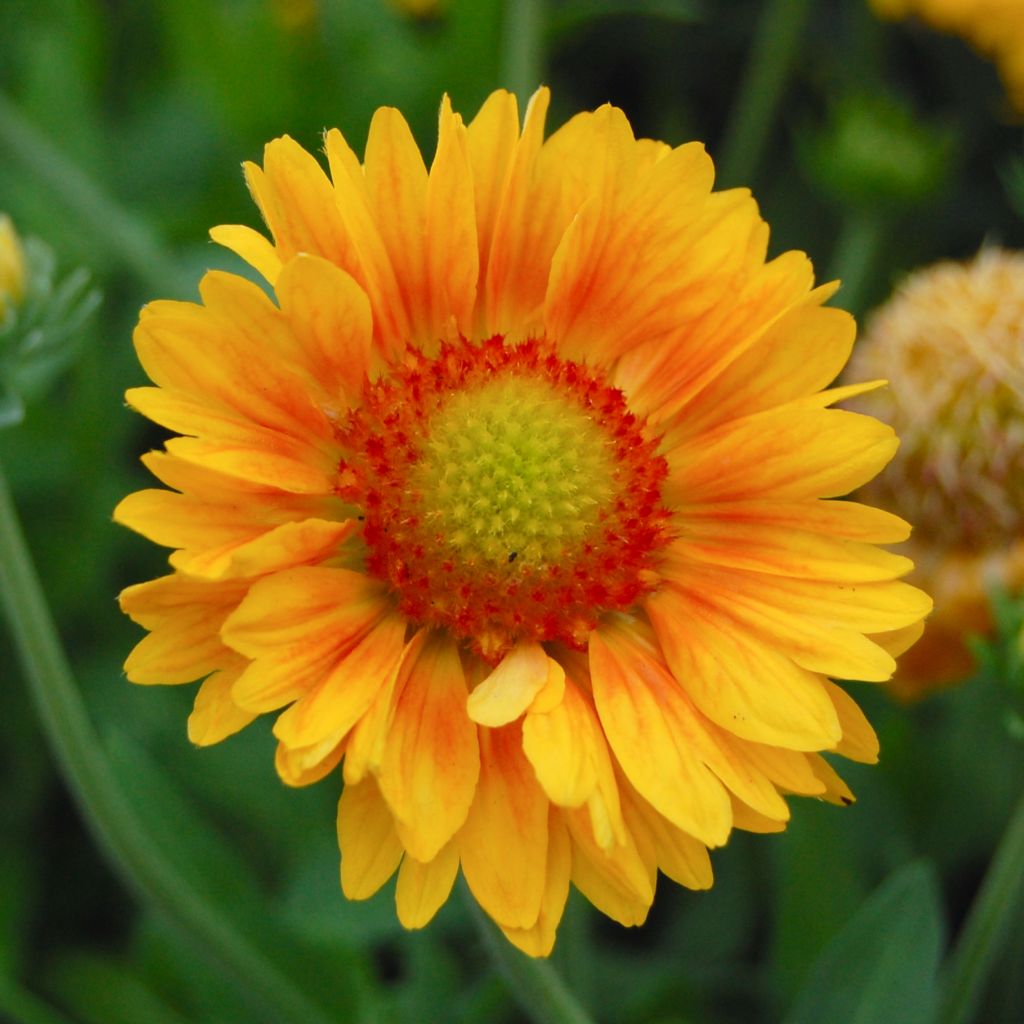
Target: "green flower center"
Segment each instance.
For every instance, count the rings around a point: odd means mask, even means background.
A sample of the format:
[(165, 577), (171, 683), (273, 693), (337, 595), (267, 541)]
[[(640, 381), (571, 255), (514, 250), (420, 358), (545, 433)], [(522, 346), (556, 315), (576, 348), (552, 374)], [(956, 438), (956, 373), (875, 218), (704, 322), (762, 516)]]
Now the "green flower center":
[(431, 420), (423, 458), (413, 476), (413, 487), (421, 493), (428, 524), (437, 526), (452, 554), (467, 563), (543, 565), (557, 563), (567, 547), (578, 545), (597, 524), (599, 511), (610, 499), (613, 463), (609, 436), (586, 411), (543, 379), (510, 376), (455, 395)]

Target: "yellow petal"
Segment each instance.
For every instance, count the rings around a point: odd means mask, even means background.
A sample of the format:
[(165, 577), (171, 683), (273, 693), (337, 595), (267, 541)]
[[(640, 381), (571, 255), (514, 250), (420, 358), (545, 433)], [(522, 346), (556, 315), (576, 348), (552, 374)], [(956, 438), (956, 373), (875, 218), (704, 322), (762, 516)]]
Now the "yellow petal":
[(275, 765), (279, 778), (287, 785), (295, 788), (304, 787), (320, 781), (336, 768), (344, 755), (345, 745), (338, 737), (310, 748), (290, 749), (279, 743), (275, 753)]
[(187, 727), (189, 740), (198, 746), (212, 745), (237, 732), (253, 721), (256, 715), (237, 706), (231, 697), (232, 686), (247, 664), (244, 658), (237, 657), (233, 665), (210, 675), (203, 683), (197, 693), (193, 710), (189, 717)]
[(357, 785), (346, 784), (338, 804), (337, 827), (338, 839), (341, 852), (341, 887), (347, 899), (362, 900), (374, 895), (398, 868), (404, 852), (395, 830), (392, 816), (373, 777), (366, 777)]
[(591, 829), (589, 816), (583, 810), (562, 810), (572, 839), (571, 880), (585, 897), (602, 912), (626, 927), (641, 925), (645, 920), (654, 896), (654, 880), (643, 861), (631, 836), (625, 845), (616, 845), (608, 852), (596, 845)]
[(220, 225), (210, 229), (209, 233), (212, 240), (234, 252), (256, 269), (273, 287), (276, 283), (282, 267), (282, 261), (273, 244), (261, 234), (244, 225)]
[(670, 549), (682, 559), (762, 573), (807, 579), (826, 579), (844, 583), (860, 583), (893, 579), (907, 574), (913, 567), (911, 560), (864, 543), (833, 538), (803, 530), (772, 525), (744, 524), (728, 520), (692, 520), (687, 517), (681, 525), (681, 536)]
[(373, 326), (370, 305), (365, 293), (350, 275), (327, 261), (310, 255), (301, 254), (284, 267), (276, 286), (277, 297), (305, 354), (311, 372), (324, 386), (329, 395), (340, 388), (349, 406), (356, 404), (369, 369)]
[(316, 519), (308, 519), (302, 522), (285, 523), (246, 543), (219, 547), (199, 555), (191, 554), (171, 555), (171, 565), (192, 577), (216, 580), (258, 576), (297, 566), (319, 563), (331, 557), (345, 540), (354, 534), (358, 525), (357, 521), (332, 522)]
[(513, 928), (530, 928), (537, 923), (545, 888), (548, 839), (548, 801), (523, 753), (522, 729), (517, 722), (499, 729), (479, 728), (480, 775), (474, 800), (458, 838), (463, 870), (471, 891), (484, 910), (499, 924)]
[(607, 849), (616, 841), (625, 842), (618, 791), (604, 735), (596, 713), (571, 680), (565, 680), (563, 700), (548, 713), (530, 712), (525, 718), (523, 728), (523, 749), (549, 799), (559, 806), (576, 808), (587, 804), (591, 812), (593, 833), (599, 846)]
[(548, 838), (545, 887), (537, 922), (530, 928), (512, 928), (499, 924), (508, 940), (528, 955), (534, 957), (547, 957), (553, 949), (557, 928), (563, 913), (569, 890), (572, 858), (571, 843), (563, 815), (557, 808), (549, 807)]
[(237, 610), (228, 619), (221, 630), (224, 642), (247, 657), (255, 659), (235, 685), (232, 696), (243, 708), (258, 712), (273, 710), (306, 694), (390, 610), (381, 584), (358, 573), (340, 569), (301, 567), (274, 574), (257, 582)]
[(363, 171), (358, 159), (337, 129), (331, 129), (326, 135), (326, 147), (335, 187), (336, 205), (357, 252), (359, 262), (350, 272), (367, 294), (372, 309), (374, 338), (384, 358), (392, 362), (401, 356), (412, 333), (407, 312), (385, 243), (374, 219)]
[(824, 785), (809, 768), (807, 755), (791, 750), (745, 741), (743, 745), (744, 756), (777, 785), (785, 791), (802, 795), (819, 795), (825, 791)]
[(475, 723), (492, 727), (497, 727), (513, 721), (525, 712), (547, 681), (549, 670), (549, 659), (539, 643), (522, 641), (515, 645), (494, 670), (469, 696), (467, 703), (467, 713)]
[(512, 157), (519, 135), (518, 107), (515, 95), (504, 90), (497, 90), (491, 93), (467, 129), (467, 147), (472, 173), (479, 258), (479, 279), (481, 283), (485, 281), (497, 213), (505, 186)]
[(426, 285), (428, 297), (427, 341), (434, 342), (444, 337), (449, 319), (454, 317), (461, 333), (467, 336), (472, 333), (479, 267), (479, 258), (474, 198), (474, 181), (468, 149), (467, 131), (459, 115), (452, 113), (449, 97), (445, 95), (441, 106), (437, 149), (429, 174), (426, 201)]
[(842, 738), (835, 748), (835, 752), (856, 761), (871, 764), (877, 763), (880, 746), (877, 735), (860, 708), (850, 695), (844, 690), (827, 679), (824, 684), (835, 706), (843, 732)]
[(394, 815), (399, 835), (408, 854), (423, 863), (431, 861), (465, 822), (481, 770), (476, 725), (466, 716), (466, 683), (456, 644), (446, 633), (439, 632), (427, 643), (409, 673), (395, 705), (394, 717), (386, 739), (377, 781)]
[(399, 920), (406, 929), (418, 929), (427, 925), (447, 899), (457, 876), (459, 865), (459, 849), (457, 841), (453, 839), (442, 848), (429, 863), (421, 863), (407, 854), (402, 861), (396, 888), (396, 904)]
[(807, 759), (813, 773), (825, 785), (826, 790), (821, 799), (839, 806), (847, 806), (855, 802), (855, 797), (846, 784), (824, 758), (817, 754), (810, 753), (804, 755)]
[(358, 784), (368, 771), (377, 771), (383, 759), (386, 738), (394, 718), (398, 696), (402, 693), (409, 676), (433, 633), (428, 629), (420, 629), (405, 646), (398, 663), (349, 737), (343, 775), (347, 784)]
[(756, 524), (803, 529), (837, 538), (874, 544), (889, 544), (902, 542), (910, 537), (911, 525), (890, 512), (846, 500), (830, 500), (810, 499), (801, 501), (751, 501), (717, 502), (705, 505), (687, 506), (684, 513), (688, 522), (707, 519), (742, 524)]
[(315, 744), (334, 734), (344, 736), (370, 707), (375, 697), (397, 666), (405, 647), (406, 619), (398, 614), (391, 614), (373, 628), (361, 642), (309, 693), (280, 715), (272, 731), (286, 746), (296, 748)]
[(713, 871), (706, 846), (678, 828), (661, 815), (629, 784), (628, 780), (623, 779), (623, 811), (630, 832), (635, 838), (644, 833), (653, 848), (658, 868), (671, 879), (688, 888), (698, 890), (710, 889), (713, 883)]
[(784, 831), (786, 827), (786, 821), (777, 821), (767, 817), (754, 810), (733, 795), (732, 800), (734, 827), (740, 829), (751, 832), (764, 834)]
[(667, 703), (678, 684), (656, 661), (635, 647), (627, 647), (615, 632), (599, 628), (590, 637), (590, 662), (596, 708), (609, 743), (632, 784), (661, 813), (680, 828), (713, 847), (725, 843), (731, 827), (731, 812), (726, 790), (693, 749), (674, 716), (670, 718)]
[(251, 164), (245, 166), (250, 187), (274, 236), (278, 253), (284, 263), (303, 252), (322, 257), (349, 271), (356, 257), (343, 221), (336, 209), (331, 184), (317, 160), (290, 137), (284, 136), (267, 144), (264, 151), (264, 165), (262, 173)]
[(675, 506), (755, 498), (781, 500), (835, 497), (850, 492), (876, 475), (892, 457), (899, 445), (892, 428), (872, 418), (841, 410), (784, 407), (731, 422), (681, 444), (667, 453), (671, 473), (662, 490), (664, 499)]
[(908, 626), (893, 630), (870, 634), (866, 634), (867, 638), (888, 653), (891, 657), (896, 657), (904, 653), (919, 640), (925, 630), (925, 622), (921, 620)]
[(707, 718), (738, 737), (803, 750), (827, 749), (839, 740), (841, 732), (836, 714), (818, 676), (800, 667), (773, 646), (760, 640), (734, 621), (674, 587), (666, 586), (644, 603), (672, 673)]
[(365, 155), (365, 186), (374, 222), (394, 275), (399, 295), (414, 338), (421, 341), (429, 327), (429, 302), (427, 292), (427, 204), (428, 174), (418, 147), (402, 114), (395, 108), (379, 107), (373, 116), (367, 140)]
[(545, 683), (530, 705), (528, 710), (537, 713), (545, 713), (552, 710), (562, 701), (564, 694), (566, 677), (565, 672), (559, 663), (549, 657), (548, 662), (548, 675)]

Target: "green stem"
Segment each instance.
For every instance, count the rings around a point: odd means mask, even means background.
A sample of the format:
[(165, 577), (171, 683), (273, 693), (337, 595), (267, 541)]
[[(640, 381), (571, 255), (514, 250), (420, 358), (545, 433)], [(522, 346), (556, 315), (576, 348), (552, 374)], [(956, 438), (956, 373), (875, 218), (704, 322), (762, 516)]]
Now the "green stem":
[(592, 1020), (548, 961), (527, 956), (510, 943), (498, 927), (480, 907), (464, 880), (459, 878), (463, 896), (469, 907), (482, 940), (499, 975), (504, 979), (517, 1002), (537, 1024), (593, 1024)]
[(202, 898), (163, 854), (159, 846), (146, 831), (112, 771), (71, 671), (22, 533), (6, 478), (0, 465), (0, 596), (17, 652), (38, 713), (62, 773), (96, 839), (133, 888), (197, 938), (234, 973), (251, 996), (276, 1009), (281, 1018), (301, 1024), (330, 1024), (330, 1017), (291, 982), (270, 959), (237, 932), (230, 921)]
[(62, 1013), (20, 986), (17, 982), (8, 977), (0, 976), (0, 1019), (11, 1024), (71, 1024), (70, 1020)]
[(730, 115), (721, 149), (719, 186), (725, 188), (751, 184), (770, 136), (807, 21), (813, 0), (767, 0), (758, 27), (751, 54)]
[(543, 40), (545, 25), (544, 0), (506, 0), (505, 7), (502, 46), (502, 80), (506, 87), (517, 96), (521, 117), (525, 113), (526, 105), (533, 92), (541, 85), (544, 73)]
[(11, 151), (101, 238), (112, 253), (125, 264), (156, 294), (178, 297), (195, 297), (195, 283), (159, 245), (150, 227), (140, 218), (125, 209), (104, 193), (78, 165), (67, 157), (36, 128), (4, 94), (0, 92), (0, 141)]
[(994, 858), (944, 970), (943, 993), (935, 1024), (970, 1024), (985, 984), (1002, 948), (1011, 925), (1020, 911), (1024, 886), (1024, 795), (1022, 795), (998, 847)]
[(872, 272), (885, 235), (885, 219), (880, 211), (869, 209), (855, 209), (848, 212), (834, 251), (826, 280), (840, 280), (842, 284), (837, 303), (855, 315), (861, 314), (867, 288), (870, 284)]

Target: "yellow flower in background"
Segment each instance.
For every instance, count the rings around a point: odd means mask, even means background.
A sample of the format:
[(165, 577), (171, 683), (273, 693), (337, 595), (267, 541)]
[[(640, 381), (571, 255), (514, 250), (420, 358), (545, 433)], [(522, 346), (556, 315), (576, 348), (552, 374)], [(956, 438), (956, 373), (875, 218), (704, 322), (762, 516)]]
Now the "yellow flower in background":
[(932, 593), (936, 605), (923, 640), (902, 662), (892, 684), (897, 693), (911, 698), (935, 686), (964, 679), (973, 670), (973, 660), (963, 641), (966, 634), (992, 631), (987, 592), (994, 585), (1017, 591), (1024, 587), (1024, 254), (990, 248), (968, 263), (945, 262), (913, 274), (873, 319), (850, 364), (851, 376), (885, 376), (891, 387), (860, 398), (857, 406), (893, 425), (903, 442), (892, 464), (862, 492), (871, 500), (915, 522), (915, 537), (908, 550), (917, 565), (913, 578)]
[(915, 15), (938, 30), (962, 36), (982, 53), (995, 61), (1011, 101), (1018, 110), (1024, 111), (1024, 4), (1019, 0), (869, 0), (876, 14), (884, 18), (895, 20)]
[(17, 233), (9, 217), (5, 214), (0, 214), (0, 319), (2, 319), (8, 303), (19, 304), (24, 294), (26, 273), (24, 251)]
[(659, 871), (693, 889), (712, 885), (707, 848), (724, 844), (732, 828), (777, 832), (790, 816), (783, 793), (853, 800), (821, 750), (873, 763), (878, 741), (856, 703), (828, 677), (886, 681), (931, 607), (925, 594), (897, 580), (912, 564), (873, 545), (906, 539), (910, 527), (890, 513), (834, 498), (862, 485), (890, 460), (898, 443), (890, 426), (831, 405), (874, 384), (824, 391), (848, 359), (856, 330), (848, 313), (822, 306), (836, 286), (815, 287), (810, 261), (795, 251), (766, 263), (768, 229), (747, 189), (712, 193), (713, 166), (702, 146), (635, 140), (623, 112), (610, 106), (576, 116), (545, 141), (546, 88), (532, 98), (521, 133), (515, 97), (496, 91), (468, 128), (443, 100), (436, 153), (429, 172), (399, 111), (382, 107), (372, 119), (363, 165), (336, 129), (325, 136), (330, 173), (287, 136), (267, 145), (263, 167), (246, 165), (247, 181), (274, 239), (234, 224), (210, 232), (264, 275), (278, 300), (239, 276), (211, 271), (201, 283), (203, 304), (156, 301), (143, 310), (134, 343), (154, 386), (129, 391), (131, 405), (181, 436), (143, 461), (170, 490), (145, 490), (122, 501), (115, 518), (171, 549), (172, 575), (125, 590), (121, 606), (150, 632), (125, 663), (131, 681), (147, 684), (204, 680), (188, 728), (194, 743), (216, 743), (264, 712), (276, 712), (277, 771), (290, 786), (315, 782), (344, 761), (338, 819), (342, 887), (349, 898), (368, 898), (397, 870), (397, 913), (407, 928), (424, 926), (448, 896), (460, 866), (475, 897), (515, 944), (534, 956), (550, 952), (571, 880), (599, 909), (627, 926), (644, 921)]

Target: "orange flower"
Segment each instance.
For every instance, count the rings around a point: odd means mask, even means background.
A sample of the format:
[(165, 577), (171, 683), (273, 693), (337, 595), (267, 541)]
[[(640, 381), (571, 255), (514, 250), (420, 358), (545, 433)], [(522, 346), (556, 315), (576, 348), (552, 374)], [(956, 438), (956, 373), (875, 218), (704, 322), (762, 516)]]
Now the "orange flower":
[(768, 230), (747, 190), (712, 193), (713, 167), (703, 148), (635, 140), (624, 114), (609, 106), (576, 117), (544, 142), (547, 89), (533, 98), (520, 135), (515, 97), (496, 91), (467, 128), (443, 101), (437, 150), (429, 173), (399, 112), (381, 108), (373, 118), (363, 165), (336, 130), (325, 137), (331, 175), (287, 136), (267, 146), (263, 168), (247, 165), (248, 182), (275, 241), (239, 225), (211, 231), (267, 277), (278, 303), (242, 278), (212, 271), (201, 284), (204, 305), (161, 301), (145, 307), (134, 340), (155, 387), (128, 392), (133, 407), (182, 435), (144, 461), (169, 488), (129, 496), (116, 518), (170, 548), (174, 575), (126, 590), (122, 607), (151, 632), (127, 662), (132, 681), (169, 684), (206, 676), (189, 727), (195, 743), (214, 743), (262, 712), (277, 711), (278, 773), (292, 786), (317, 781), (345, 759), (338, 824), (344, 893), (365, 899), (398, 870), (397, 913), (407, 927), (422, 927), (446, 899), (460, 866), (475, 897), (515, 944), (535, 956), (549, 953), (571, 881), (603, 911), (628, 926), (645, 920), (659, 870), (690, 888), (712, 884), (707, 848), (725, 843), (732, 827), (777, 832), (790, 816), (783, 791), (848, 803), (852, 796), (819, 750), (874, 762), (876, 737), (852, 699), (826, 677), (887, 680), (931, 605), (926, 595), (897, 581), (911, 562), (871, 546), (905, 539), (910, 528), (889, 513), (829, 499), (863, 484), (890, 459), (898, 444), (889, 426), (829, 406), (863, 387), (823, 391), (847, 361), (855, 331), (848, 314), (821, 306), (835, 287), (815, 288), (808, 258), (792, 252), (765, 263)]
[(924, 639), (904, 660), (890, 686), (901, 698), (916, 698), (934, 687), (964, 680), (974, 670), (974, 660), (964, 641), (970, 633), (991, 634), (994, 628), (989, 609), (989, 588), (1001, 587), (1017, 593), (1024, 585), (1024, 334), (1024, 255), (991, 247), (968, 263), (943, 262), (913, 274), (875, 315), (850, 365), (851, 376), (874, 375), (888, 377), (892, 387), (857, 400), (860, 408), (890, 423), (904, 439), (896, 459), (863, 493), (869, 499), (916, 522), (918, 532), (908, 550), (917, 564), (913, 578), (933, 595), (937, 606)]
[(916, 15), (939, 31), (957, 34), (966, 39), (983, 54), (993, 59), (998, 67), (1011, 101), (1018, 110), (1024, 111), (1024, 5), (1018, 0), (870, 0), (871, 6), (880, 17), (894, 20)]

